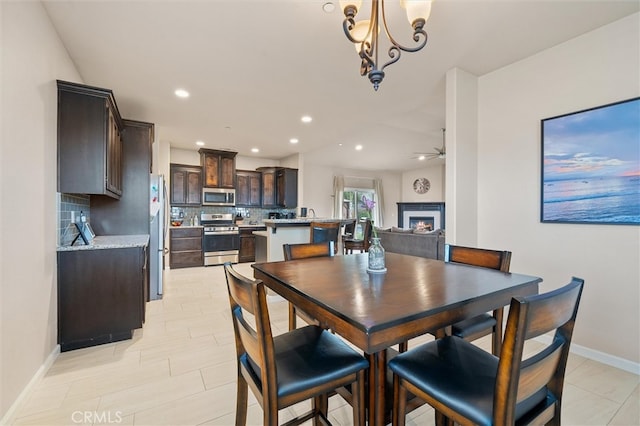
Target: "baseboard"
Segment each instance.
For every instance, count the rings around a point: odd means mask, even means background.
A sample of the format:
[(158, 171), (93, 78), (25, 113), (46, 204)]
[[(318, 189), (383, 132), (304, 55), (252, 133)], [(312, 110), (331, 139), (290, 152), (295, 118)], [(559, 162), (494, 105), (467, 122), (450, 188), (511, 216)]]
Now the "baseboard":
[(15, 419), (13, 418), (15, 414), (25, 401), (27, 397), (31, 392), (33, 388), (45, 375), (60, 354), (60, 345), (58, 344), (48, 356), (14, 402), (7, 411), (0, 421), (0, 425), (7, 425), (14, 424)]
[[(640, 363), (636, 363), (619, 357), (602, 352), (572, 343), (571, 345), (570, 352), (580, 356), (626, 371), (640, 376)], [(552, 336), (544, 335), (534, 339), (546, 344), (551, 343)]]

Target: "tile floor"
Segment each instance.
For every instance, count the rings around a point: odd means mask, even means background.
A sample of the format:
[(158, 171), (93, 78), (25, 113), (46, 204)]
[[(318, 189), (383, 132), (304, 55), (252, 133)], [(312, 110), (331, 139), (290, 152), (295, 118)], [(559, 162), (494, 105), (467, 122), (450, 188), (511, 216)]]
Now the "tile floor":
[[(147, 322), (131, 340), (63, 353), (57, 359), (46, 375), (32, 390), (14, 417), (15, 425), (72, 425), (85, 424), (158, 425), (234, 425), (235, 395), (235, 348), (222, 266), (165, 271), (166, 283), (164, 300), (147, 303)], [(568, 425), (640, 425), (640, 379), (636, 375), (577, 356), (571, 356), (566, 376), (563, 409), (563, 424)], [(336, 425), (351, 425), (351, 409), (337, 396), (330, 399), (330, 420)], [(275, 300), (269, 304), (275, 334), (287, 330), (287, 302)], [(407, 425), (433, 425), (433, 410), (424, 406), (408, 415)], [(251, 395), (249, 405), (248, 425), (261, 425), (262, 410)], [(281, 423), (309, 406), (293, 406), (280, 412)], [(240, 273), (253, 276), (249, 263), (236, 265)], [(487, 339), (478, 343), (489, 347)]]

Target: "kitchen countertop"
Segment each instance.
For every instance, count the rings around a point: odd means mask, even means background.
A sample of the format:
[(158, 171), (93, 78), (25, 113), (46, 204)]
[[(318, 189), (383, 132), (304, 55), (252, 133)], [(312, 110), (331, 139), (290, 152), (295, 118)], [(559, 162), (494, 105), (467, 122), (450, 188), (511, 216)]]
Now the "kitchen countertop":
[(324, 218), (313, 218), (305, 217), (307, 218), (283, 219), (265, 219), (264, 224), (271, 227), (276, 226), (287, 225), (291, 226), (300, 225), (304, 226), (309, 224), (312, 222), (334, 222), (338, 221), (344, 223), (350, 223), (353, 219)]
[(111, 249), (123, 248), (144, 247), (148, 245), (149, 241), (149, 235), (145, 234), (139, 235), (125, 235), (103, 236), (97, 236), (91, 241), (89, 245), (84, 245), (81, 239), (78, 239), (75, 246), (59, 246), (56, 251), (71, 251), (88, 250)]

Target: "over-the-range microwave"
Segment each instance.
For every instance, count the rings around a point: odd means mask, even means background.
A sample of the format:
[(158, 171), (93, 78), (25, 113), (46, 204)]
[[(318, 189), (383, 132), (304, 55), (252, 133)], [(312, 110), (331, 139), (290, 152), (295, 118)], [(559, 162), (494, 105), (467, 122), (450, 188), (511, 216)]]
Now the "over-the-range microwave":
[(235, 189), (217, 188), (203, 188), (202, 205), (221, 206), (235, 206)]

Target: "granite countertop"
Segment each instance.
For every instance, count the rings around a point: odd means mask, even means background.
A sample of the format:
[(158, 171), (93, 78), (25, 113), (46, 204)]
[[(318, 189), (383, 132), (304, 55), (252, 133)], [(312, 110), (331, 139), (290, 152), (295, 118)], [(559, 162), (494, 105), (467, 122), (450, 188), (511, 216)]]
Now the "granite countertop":
[(56, 251), (69, 251), (88, 250), (111, 249), (123, 248), (144, 247), (148, 245), (149, 241), (149, 235), (145, 234), (140, 235), (125, 235), (103, 236), (97, 236), (91, 241), (89, 245), (85, 245), (80, 237), (74, 246), (59, 246)]
[(313, 222), (334, 222), (338, 221), (344, 223), (348, 223), (352, 221), (352, 219), (323, 218), (317, 217), (318, 218), (313, 218), (305, 217), (307, 218), (283, 219), (265, 219), (263, 223), (267, 226), (293, 225), (298, 224), (303, 225), (307, 225)]
[(174, 229), (189, 228), (202, 228), (205, 226), (199, 225), (186, 225), (182, 224), (184, 225), (176, 226), (170, 225), (170, 228)]

